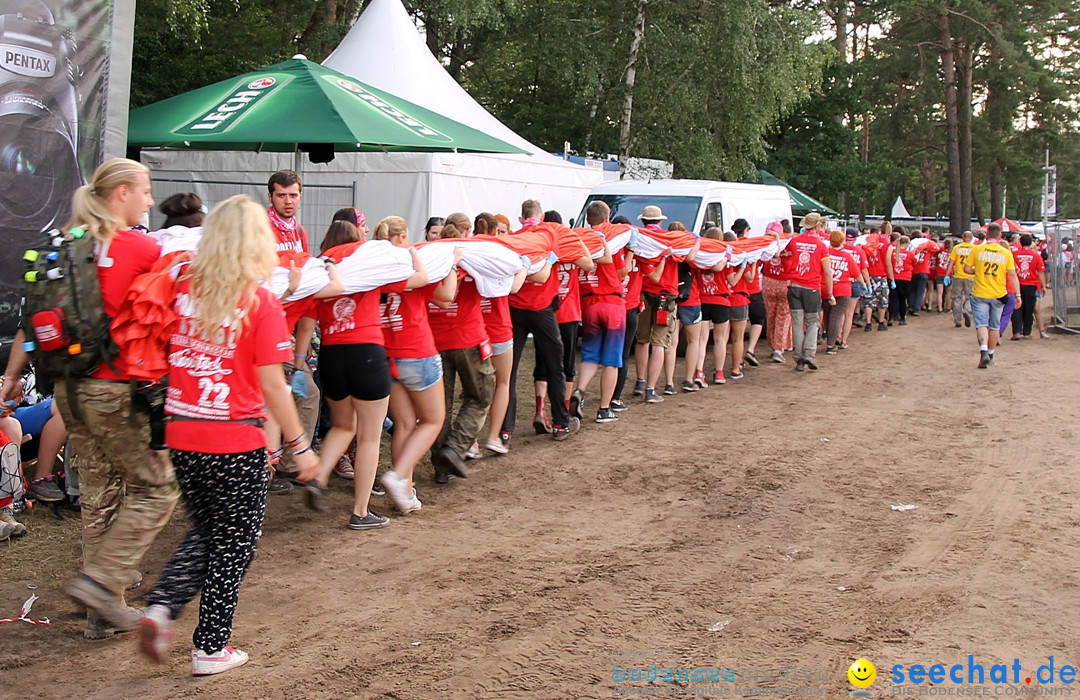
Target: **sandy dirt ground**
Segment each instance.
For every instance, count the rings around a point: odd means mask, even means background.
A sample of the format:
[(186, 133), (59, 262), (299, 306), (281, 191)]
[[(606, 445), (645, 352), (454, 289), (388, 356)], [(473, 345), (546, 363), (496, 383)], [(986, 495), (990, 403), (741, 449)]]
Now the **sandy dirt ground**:
[[(876, 696), (929, 687), (893, 684), (892, 666), (968, 664), (1021, 663), (1019, 683), (985, 687), (986, 694), (1032, 692), (1040, 664), (1080, 666), (1080, 566), (1078, 337), (1004, 343), (995, 367), (978, 371), (974, 330), (954, 329), (947, 315), (926, 314), (886, 333), (855, 331), (851, 351), (820, 359), (821, 371), (796, 375), (792, 363), (747, 369), (745, 379), (647, 407), (637, 399), (616, 424), (592, 424), (562, 445), (521, 432), (508, 455), (473, 463), (472, 477), (437, 488), (426, 465), (417, 483), (424, 510), (372, 533), (347, 531), (348, 486), (335, 480), (331, 514), (308, 513), (299, 496), (271, 497), (260, 550), (242, 589), (232, 643), (252, 654), (249, 665), (216, 678), (191, 678), (188, 651), (198, 612), (193, 604), (177, 622), (172, 660), (158, 667), (140, 657), (131, 634), (93, 643), (81, 638), (82, 615), (58, 590), (74, 569), (74, 547), (54, 544), (78, 531), (41, 509), (24, 518), (33, 531), (18, 542), (0, 544), (0, 615), (13, 614), (36, 585), (33, 617), (51, 617), (52, 626), (0, 625), (0, 695), (6, 698), (600, 698), (625, 694), (710, 695), (765, 693), (838, 696), (851, 690), (845, 670), (859, 656), (877, 664)], [(635, 668), (722, 668), (721, 682), (630, 680)], [(179, 514), (144, 560), (148, 589), (183, 531)], [(919, 506), (901, 513), (891, 505)]]

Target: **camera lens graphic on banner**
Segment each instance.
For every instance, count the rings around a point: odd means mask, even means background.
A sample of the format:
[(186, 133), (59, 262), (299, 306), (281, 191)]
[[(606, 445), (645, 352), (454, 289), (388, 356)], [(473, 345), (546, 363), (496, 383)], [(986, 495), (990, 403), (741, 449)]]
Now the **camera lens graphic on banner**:
[(20, 251), (39, 242), (43, 232), (65, 223), (70, 213), (72, 193), (82, 182), (77, 154), (79, 102), (76, 85), (78, 74), (75, 59), (76, 46), (71, 29), (55, 24), (52, 12), (39, 0), (13, 0), (4, 2), (0, 17), (0, 130), (5, 136), (0, 152), (0, 213), (6, 230), (0, 252), (0, 287), (17, 287), (22, 281)]

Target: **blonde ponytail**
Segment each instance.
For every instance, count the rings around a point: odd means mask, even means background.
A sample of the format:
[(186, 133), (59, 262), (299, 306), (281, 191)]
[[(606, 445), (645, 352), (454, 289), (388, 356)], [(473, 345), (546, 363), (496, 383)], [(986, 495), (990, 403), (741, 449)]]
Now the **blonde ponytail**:
[(85, 185), (77, 189), (73, 198), (72, 216), (65, 227), (66, 231), (76, 227), (82, 227), (97, 240), (104, 242), (109, 241), (117, 230), (127, 227), (127, 223), (109, 207), (107, 199), (122, 185), (134, 186), (138, 181), (140, 175), (150, 176), (150, 170), (140, 163), (124, 158), (113, 158), (102, 163), (95, 171), (90, 184)]

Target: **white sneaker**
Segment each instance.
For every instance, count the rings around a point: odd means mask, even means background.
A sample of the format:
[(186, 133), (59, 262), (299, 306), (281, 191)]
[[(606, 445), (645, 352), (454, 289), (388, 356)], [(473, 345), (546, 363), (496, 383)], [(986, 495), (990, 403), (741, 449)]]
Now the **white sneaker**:
[(422, 509), (422, 503), (417, 497), (415, 488), (412, 488), (411, 499), (408, 512), (418, 511)]
[(140, 649), (144, 655), (156, 663), (164, 663), (167, 659), (173, 635), (173, 622), (168, 608), (158, 603), (149, 607), (145, 612), (139, 626)]
[(489, 439), (485, 445), (486, 449), (494, 453), (503, 455), (508, 454), (509, 450), (507, 446), (503, 445), (499, 439), (493, 440)]
[(219, 674), (245, 664), (250, 659), (246, 652), (226, 645), (221, 651), (214, 655), (209, 655), (198, 649), (193, 649), (191, 653), (193, 675), (199, 676)]
[(410, 482), (402, 477), (392, 470), (388, 470), (379, 478), (381, 482), (399, 510), (406, 514), (412, 510), (412, 502), (415, 497)]
[(476, 441), (473, 444), (467, 452), (464, 458), (472, 460), (482, 459), (483, 455)]

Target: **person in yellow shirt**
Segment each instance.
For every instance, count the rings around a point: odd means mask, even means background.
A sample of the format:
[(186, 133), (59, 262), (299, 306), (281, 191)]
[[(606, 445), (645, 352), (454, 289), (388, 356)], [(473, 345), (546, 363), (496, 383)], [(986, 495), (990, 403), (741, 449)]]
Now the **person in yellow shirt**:
[[(1015, 263), (1011, 251), (1001, 240), (1001, 229), (998, 224), (992, 223), (987, 226), (986, 243), (975, 247), (964, 260), (963, 268), (966, 273), (973, 276), (973, 290), (970, 298), (972, 313), (974, 317), (980, 349), (979, 369), (984, 369), (994, 362), (994, 352), (998, 342), (1002, 311), (1007, 297), (1009, 284), (1013, 290), (1019, 290), (1019, 281), (1015, 271)], [(1015, 300), (1018, 309), (1022, 303), (1018, 295)]]
[(945, 278), (946, 287), (951, 284), (952, 311), (955, 327), (960, 327), (962, 319), (965, 326), (970, 327), (971, 319), (970, 297), (972, 292), (973, 276), (964, 271), (964, 262), (974, 247), (973, 238), (971, 231), (964, 231), (963, 240), (954, 246), (950, 254), (950, 261)]

